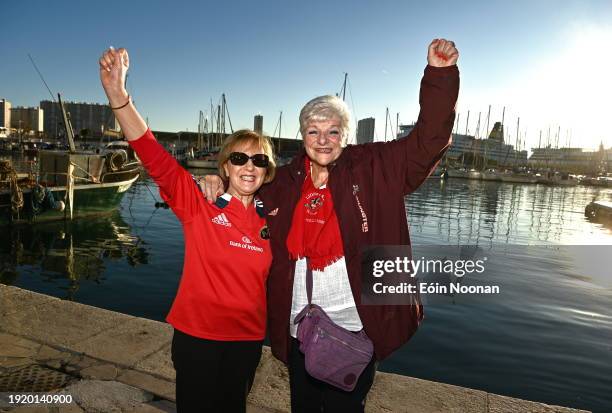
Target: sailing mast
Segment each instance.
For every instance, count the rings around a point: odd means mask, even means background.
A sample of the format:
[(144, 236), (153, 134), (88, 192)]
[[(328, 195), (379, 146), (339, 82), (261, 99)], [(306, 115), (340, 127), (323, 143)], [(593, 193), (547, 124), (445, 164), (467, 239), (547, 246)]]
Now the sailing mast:
[(200, 109), (199, 114), (198, 131), (197, 150), (199, 151), (203, 150), (204, 145), (203, 142), (203, 113)]
[(347, 82), (348, 73), (346, 72), (345, 71), (344, 76), (343, 84), (340, 91), (340, 92), (336, 94), (336, 97), (340, 97), (341, 94), (342, 96), (342, 100), (345, 101), (346, 88)]
[(225, 116), (227, 116), (227, 119), (229, 123), (230, 131), (232, 133), (234, 133), (233, 127), (231, 121), (230, 114), (229, 116), (229, 111), (227, 106), (227, 102), (225, 96), (225, 94), (222, 95), (224, 107), (224, 133), (225, 131)]
[(66, 137), (68, 141), (71, 154), (76, 152), (74, 140), (74, 131), (71, 122), (69, 114), (66, 112), (65, 108), (61, 99), (61, 96), (58, 92), (58, 100), (62, 114), (64, 124), (66, 133)]
[(281, 149), (281, 137), (282, 119), (282, 111), (280, 111), (279, 122), (278, 142), (278, 153), (280, 157)]
[(516, 163), (518, 162), (518, 158), (519, 142), (519, 133), (520, 121), (520, 117), (518, 117), (517, 120), (517, 127), (515, 145), (515, 158), (514, 167), (516, 167)]
[(460, 113), (457, 113), (457, 117), (456, 124), (454, 130), (455, 135), (457, 132), (458, 134), (459, 127)]
[[(474, 139), (472, 140), (473, 144), (477, 143), (479, 150), (478, 152), (480, 153), (480, 143), (481, 143), (479, 138), (480, 130), (481, 112), (479, 112), (478, 121), (477, 120), (476, 130), (474, 135)], [(484, 168), (485, 160), (483, 156), (483, 167), (480, 169), (483, 170)], [(473, 163), (473, 167), (474, 169), (474, 165)]]
[[(487, 156), (489, 139), (489, 133), (490, 135), (489, 129), (490, 115), (491, 109), (491, 105), (489, 105), (488, 109), (485, 136), (485, 142), (484, 159), (483, 163), (482, 170), (486, 169), (486, 168), (488, 164)], [(479, 117), (480, 119), (480, 114)]]
[[(211, 152), (210, 151), (211, 147), (212, 146), (214, 147), (215, 141), (214, 143), (215, 131), (215, 112), (212, 100), (212, 97), (210, 100), (210, 129), (211, 129), (207, 139), (208, 145), (207, 151)], [(211, 145), (211, 138), (212, 140), (212, 145)]]
[(502, 124), (501, 122), (502, 128), (502, 135), (503, 141), (505, 144), (505, 130), (504, 126), (505, 116), (505, 106), (503, 107), (502, 116)]
[(386, 143), (387, 139), (387, 129), (389, 114), (389, 110), (387, 106), (386, 110), (385, 123), (385, 127), (384, 140)]
[(222, 129), (223, 137), (224, 138), (226, 132), (225, 125), (225, 116), (226, 112), (225, 107), (225, 95), (223, 92), (222, 96), (222, 100), (221, 117), (221, 125)]
[(217, 127), (216, 142), (216, 146), (220, 146), (221, 144), (221, 105), (217, 105)]
[(398, 135), (399, 137), (399, 112), (397, 112), (396, 117), (396, 139)]

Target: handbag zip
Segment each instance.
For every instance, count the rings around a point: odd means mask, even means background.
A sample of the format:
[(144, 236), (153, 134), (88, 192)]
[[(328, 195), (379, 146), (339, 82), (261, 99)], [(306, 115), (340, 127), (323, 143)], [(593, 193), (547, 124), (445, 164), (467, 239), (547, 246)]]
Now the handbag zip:
[(345, 341), (333, 336), (334, 335), (325, 334), (324, 335), (325, 331), (319, 327), (318, 330), (323, 339), (325, 336), (333, 339), (339, 342), (352, 349), (370, 357), (372, 356), (367, 352), (363, 350), (356, 348), (350, 344), (346, 342)]

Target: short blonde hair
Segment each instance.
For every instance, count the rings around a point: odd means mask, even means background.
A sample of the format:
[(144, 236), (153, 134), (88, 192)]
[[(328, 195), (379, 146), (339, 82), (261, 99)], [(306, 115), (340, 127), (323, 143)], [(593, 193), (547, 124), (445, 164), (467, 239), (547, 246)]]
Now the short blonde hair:
[(302, 109), (299, 116), (300, 132), (304, 138), (309, 122), (326, 121), (336, 117), (340, 118), (340, 126), (342, 137), (342, 144), (345, 145), (351, 130), (351, 121), (352, 117), (349, 108), (343, 100), (336, 96), (328, 95), (324, 95), (315, 98), (309, 101)]
[(251, 130), (243, 129), (244, 130), (239, 130), (227, 137), (223, 143), (218, 156), (218, 171), (223, 180), (228, 180), (228, 176), (225, 172), (224, 166), (229, 160), (230, 154), (235, 151), (235, 148), (242, 145), (251, 145), (262, 150), (269, 158), (269, 165), (268, 165), (264, 182), (265, 183), (271, 182), (274, 178), (276, 169), (276, 165), (272, 145), (269, 139)]

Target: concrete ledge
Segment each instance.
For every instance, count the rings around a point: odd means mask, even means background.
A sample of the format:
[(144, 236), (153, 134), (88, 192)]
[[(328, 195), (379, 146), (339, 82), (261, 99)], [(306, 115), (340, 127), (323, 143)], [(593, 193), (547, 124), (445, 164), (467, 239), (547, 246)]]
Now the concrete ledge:
[[(134, 317), (77, 303), (66, 301), (13, 287), (1, 286), (0, 291), (0, 312), (3, 316), (1, 328), (6, 332), (28, 338), (43, 343), (73, 348), (77, 343), (82, 342), (91, 337), (135, 319)], [(18, 311), (13, 310), (12, 305), (17, 305)]]
[[(76, 404), (60, 407), (20, 407), (11, 411), (69, 412), (100, 411), (102, 405), (111, 406), (115, 412), (174, 412), (175, 373), (170, 359), (171, 325), (144, 319), (67, 301), (0, 284), (0, 376), (30, 364), (40, 364), (73, 376), (76, 382), (63, 392), (76, 391), (79, 396)], [(369, 413), (387, 412), (446, 413), (504, 413), (509, 412), (564, 413), (584, 411), (517, 399), (476, 390), (404, 376), (378, 372), (365, 409)], [(269, 348), (265, 347), (249, 399), (248, 411), (252, 413), (269, 412), (286, 412), (290, 410), (288, 375), (286, 367), (272, 356)]]

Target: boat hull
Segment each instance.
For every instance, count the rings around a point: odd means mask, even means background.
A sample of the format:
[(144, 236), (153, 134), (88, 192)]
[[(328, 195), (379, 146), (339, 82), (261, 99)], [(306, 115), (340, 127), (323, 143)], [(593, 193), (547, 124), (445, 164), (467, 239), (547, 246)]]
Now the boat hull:
[[(138, 171), (134, 171), (128, 179), (114, 182), (74, 185), (72, 219), (113, 212), (118, 206), (126, 192), (139, 177)], [(70, 219), (70, 212), (67, 204), (63, 211), (46, 208), (36, 215), (32, 206), (32, 191), (24, 188), (23, 193), (24, 206), (17, 215), (13, 216), (10, 206), (11, 200), (11, 193), (5, 190), (0, 193), (0, 225), (55, 221), (60, 220)], [(65, 201), (66, 187), (48, 187), (56, 201)]]
[(448, 177), (453, 178), (462, 178), (467, 179), (468, 177), (468, 172), (464, 170), (452, 169), (448, 169), (447, 171)]
[(191, 168), (210, 169), (217, 169), (218, 163), (216, 160), (206, 160), (194, 159), (190, 159), (186, 161), (186, 165)]
[(500, 175), (498, 173), (490, 172), (482, 172), (481, 175), (481, 179), (485, 181), (501, 181)]
[(525, 184), (537, 183), (537, 179), (532, 177), (523, 176), (517, 175), (513, 175), (509, 176), (501, 176), (501, 180), (502, 182), (511, 183), (527, 183)]

